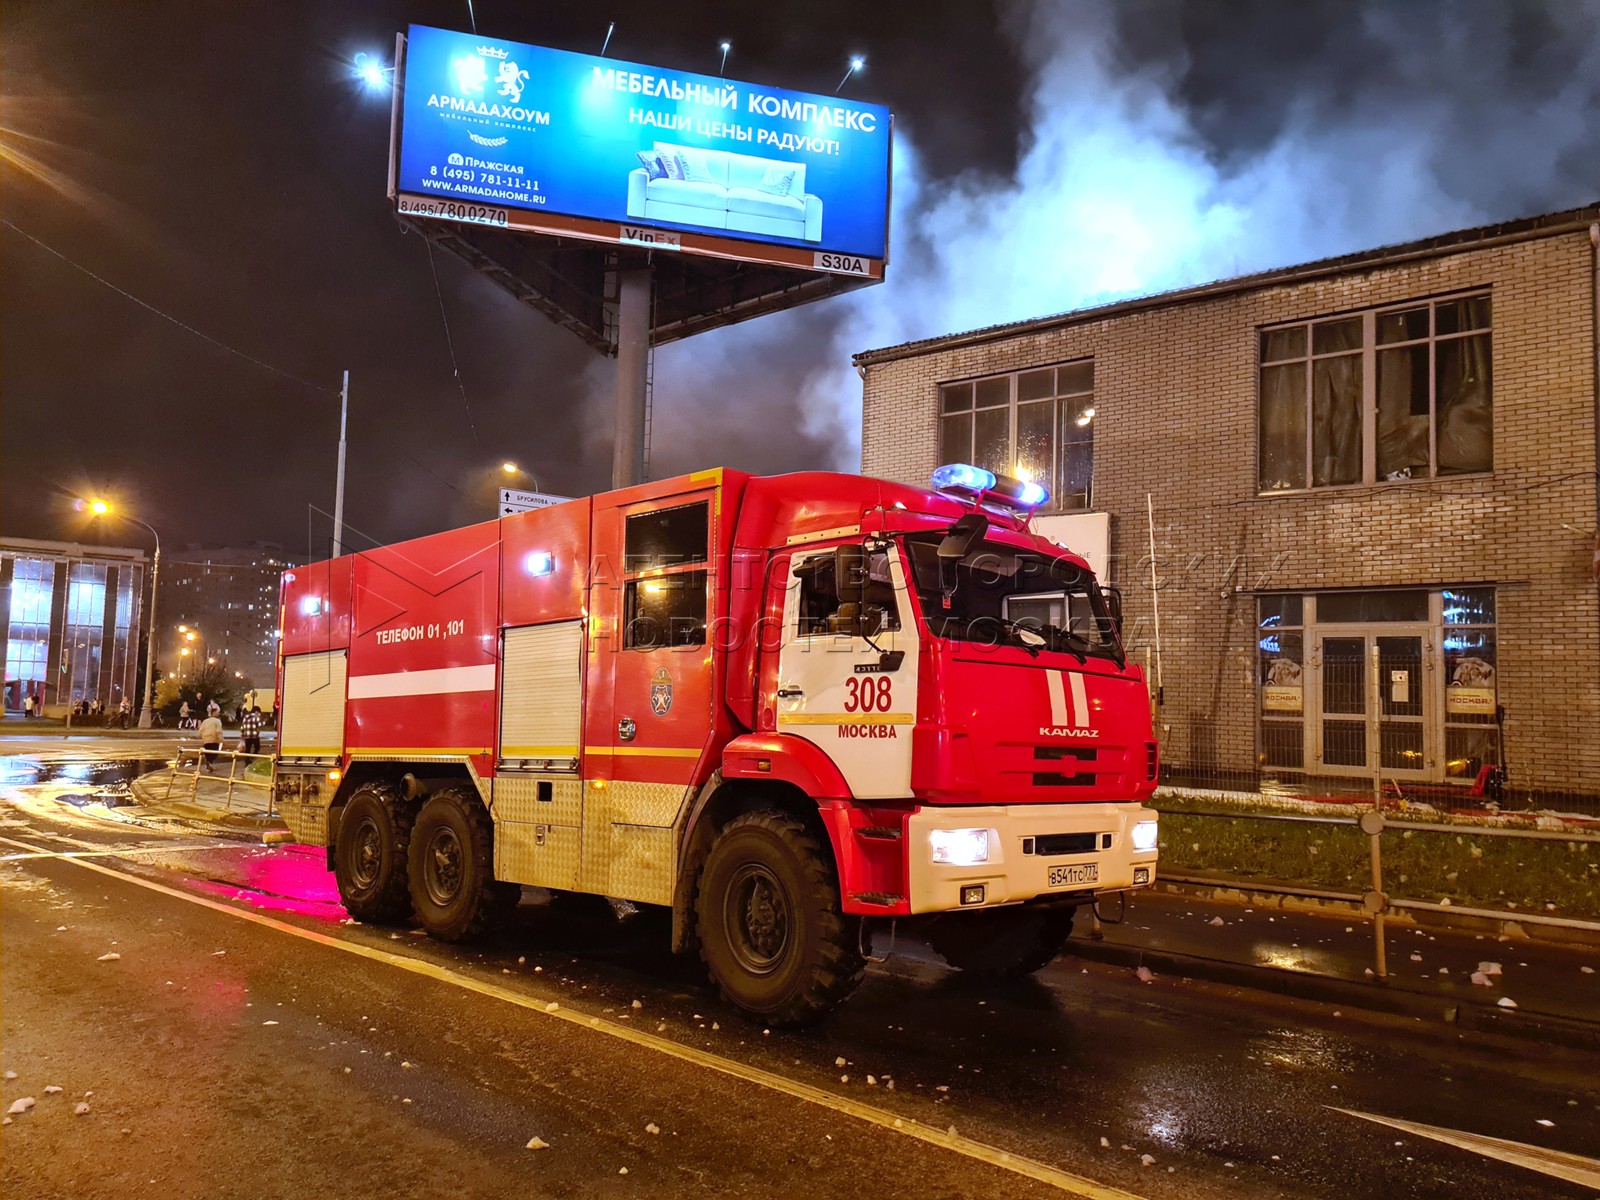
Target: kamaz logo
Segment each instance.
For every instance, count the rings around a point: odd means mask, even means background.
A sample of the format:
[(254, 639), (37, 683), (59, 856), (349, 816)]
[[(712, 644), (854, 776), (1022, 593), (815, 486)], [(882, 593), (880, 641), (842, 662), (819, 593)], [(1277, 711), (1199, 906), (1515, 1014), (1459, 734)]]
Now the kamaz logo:
[(1084, 729), (1061, 726), (1040, 726), (1039, 731), (1040, 736), (1049, 737), (1062, 737), (1086, 739), (1097, 739), (1100, 735), (1100, 731), (1093, 729)]

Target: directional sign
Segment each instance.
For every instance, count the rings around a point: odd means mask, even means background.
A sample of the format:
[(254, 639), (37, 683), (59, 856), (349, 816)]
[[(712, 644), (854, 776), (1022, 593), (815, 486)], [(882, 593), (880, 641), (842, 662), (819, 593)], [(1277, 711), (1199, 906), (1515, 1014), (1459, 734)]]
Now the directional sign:
[(500, 516), (506, 516), (548, 507), (567, 501), (572, 498), (546, 493), (502, 488), (500, 492)]

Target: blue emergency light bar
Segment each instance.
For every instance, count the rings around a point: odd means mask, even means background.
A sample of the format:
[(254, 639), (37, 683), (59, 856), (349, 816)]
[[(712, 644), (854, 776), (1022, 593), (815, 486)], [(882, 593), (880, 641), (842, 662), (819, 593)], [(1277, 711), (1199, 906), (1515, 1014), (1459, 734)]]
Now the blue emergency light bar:
[(931, 478), (932, 487), (939, 491), (961, 493), (975, 497), (981, 502), (999, 505), (1008, 509), (1032, 512), (1049, 501), (1049, 491), (1037, 482), (999, 475), (986, 469), (968, 464), (946, 464), (936, 469)]

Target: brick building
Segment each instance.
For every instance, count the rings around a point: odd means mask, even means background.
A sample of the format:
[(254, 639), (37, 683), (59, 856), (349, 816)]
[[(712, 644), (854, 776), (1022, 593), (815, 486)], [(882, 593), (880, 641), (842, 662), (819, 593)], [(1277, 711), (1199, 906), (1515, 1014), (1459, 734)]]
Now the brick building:
[[(1376, 775), (1391, 793), (1448, 795), (1471, 787), (1485, 765), (1504, 763), (1511, 800), (1600, 798), (1600, 603), (1596, 583), (1600, 205), (1109, 305), (861, 353), (864, 473), (922, 483), (939, 462), (962, 461), (1049, 481), (1054, 500), (1043, 527), (1099, 559), (1126, 599), (1126, 638), (1137, 659), (1155, 655), (1154, 598), (1159, 601), (1165, 774), (1168, 780), (1235, 789), (1370, 794)], [(1152, 508), (1156, 583), (1151, 579)]]

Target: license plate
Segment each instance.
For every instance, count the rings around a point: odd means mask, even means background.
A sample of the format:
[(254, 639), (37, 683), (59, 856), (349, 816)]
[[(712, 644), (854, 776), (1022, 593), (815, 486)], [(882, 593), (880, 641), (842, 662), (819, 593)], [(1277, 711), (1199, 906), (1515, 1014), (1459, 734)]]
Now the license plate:
[(1092, 885), (1098, 883), (1098, 863), (1053, 866), (1048, 869), (1048, 886), (1053, 888)]

